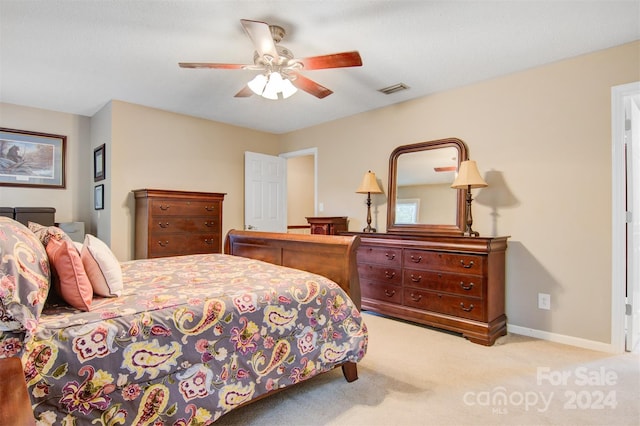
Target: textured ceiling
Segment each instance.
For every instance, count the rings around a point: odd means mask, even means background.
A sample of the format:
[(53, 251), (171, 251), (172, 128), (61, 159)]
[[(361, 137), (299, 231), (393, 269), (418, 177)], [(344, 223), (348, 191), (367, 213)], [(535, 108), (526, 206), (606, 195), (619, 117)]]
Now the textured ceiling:
[[(89, 116), (114, 99), (274, 133), (284, 133), (437, 92), (640, 39), (640, 1), (259, 1), (77, 1), (0, 1), (0, 101)], [(240, 19), (259, 20), (283, 26), (288, 33), (281, 43), (300, 58), (358, 49), (363, 59), (363, 67), (309, 71), (301, 73), (335, 92), (322, 100), (300, 91), (288, 100), (272, 101), (257, 97), (233, 98), (256, 71), (180, 69), (177, 62), (209, 62), (252, 63), (254, 48), (242, 30)], [(410, 90), (384, 96), (378, 89), (402, 82), (409, 86)]]

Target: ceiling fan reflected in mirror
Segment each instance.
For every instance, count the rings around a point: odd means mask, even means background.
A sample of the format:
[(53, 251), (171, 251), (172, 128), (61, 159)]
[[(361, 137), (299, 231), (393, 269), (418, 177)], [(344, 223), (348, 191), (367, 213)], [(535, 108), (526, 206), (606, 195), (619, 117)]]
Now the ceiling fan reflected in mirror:
[(302, 58), (295, 58), (290, 50), (279, 44), (287, 32), (282, 27), (252, 20), (241, 20), (242, 26), (254, 45), (255, 49), (253, 64), (240, 64), (188, 62), (180, 62), (179, 66), (183, 68), (234, 69), (256, 70), (261, 72), (234, 96), (237, 97), (248, 97), (255, 93), (265, 98), (274, 100), (287, 98), (295, 93), (299, 89), (311, 94), (321, 99), (333, 93), (331, 90), (302, 75), (299, 71), (362, 66), (362, 61), (359, 53), (354, 51)]

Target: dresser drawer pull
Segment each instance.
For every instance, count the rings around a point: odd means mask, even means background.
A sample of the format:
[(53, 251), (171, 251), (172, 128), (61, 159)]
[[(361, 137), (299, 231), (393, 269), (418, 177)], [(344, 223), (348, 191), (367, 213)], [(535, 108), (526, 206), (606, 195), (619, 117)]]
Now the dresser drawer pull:
[(210, 211), (208, 212), (215, 211), (215, 206), (205, 206), (205, 210)]
[(390, 290), (385, 289), (385, 294), (387, 297), (391, 297), (395, 295), (395, 290), (388, 291)]
[(159, 222), (158, 225), (162, 228), (168, 228), (169, 226), (169, 222), (164, 222), (166, 223)]
[(422, 259), (422, 256), (414, 257), (412, 254), (411, 259), (411, 261), (415, 263), (420, 263)]
[(388, 260), (392, 260), (395, 259), (395, 253), (385, 253), (385, 257), (386, 256)]
[(164, 205), (162, 204), (158, 207), (162, 210), (165, 211), (169, 209), (170, 207), (170, 205)]
[(461, 309), (466, 312), (469, 312), (473, 310), (474, 306), (473, 304), (470, 304), (468, 308), (467, 309), (462, 301), (460, 304)]
[(474, 287), (474, 283), (470, 283), (467, 285), (466, 286), (462, 280), (460, 283), (461, 288), (464, 290), (470, 290)]
[(215, 242), (214, 239), (205, 239), (204, 242), (209, 245), (215, 244), (213, 243)]
[(213, 227), (215, 226), (215, 222), (213, 221), (207, 221), (203, 224), (205, 224), (205, 226), (209, 227)]
[(394, 272), (385, 271), (384, 273), (386, 278), (391, 279), (395, 277), (396, 273)]
[(420, 275), (416, 276), (412, 274), (411, 274), (410, 278), (412, 282), (416, 282), (416, 283), (421, 281), (422, 280), (422, 276)]
[(162, 247), (167, 247), (169, 245), (169, 241), (167, 240), (163, 241), (158, 241), (158, 244)]
[(464, 260), (460, 260), (460, 263), (462, 267), (468, 269), (474, 266), (474, 262), (473, 260), (471, 261), (467, 264), (465, 264)]
[(420, 294), (416, 295), (412, 293), (411, 294), (410, 296), (413, 301), (418, 302), (422, 299), (422, 295)]

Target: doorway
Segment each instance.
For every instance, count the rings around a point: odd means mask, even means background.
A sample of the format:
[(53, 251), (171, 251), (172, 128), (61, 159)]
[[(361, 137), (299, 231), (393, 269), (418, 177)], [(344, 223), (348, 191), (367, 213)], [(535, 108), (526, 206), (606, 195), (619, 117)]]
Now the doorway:
[(280, 154), (280, 156), (286, 160), (287, 168), (287, 189), (286, 193), (287, 205), (287, 224), (288, 232), (293, 233), (309, 233), (309, 227), (305, 217), (316, 216), (317, 212), (317, 147), (303, 150)]
[(612, 313), (611, 344), (613, 352), (636, 351), (640, 349), (640, 264), (640, 241), (640, 185), (637, 184), (640, 171), (640, 82), (612, 87), (612, 272)]

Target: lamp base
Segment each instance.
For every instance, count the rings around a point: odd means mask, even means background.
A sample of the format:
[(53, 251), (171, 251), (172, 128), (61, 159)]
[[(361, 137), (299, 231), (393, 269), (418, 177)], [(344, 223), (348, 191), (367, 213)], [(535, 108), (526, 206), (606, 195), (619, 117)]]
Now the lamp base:
[(363, 232), (368, 233), (375, 233), (377, 232), (376, 228), (372, 228), (371, 226), (367, 226), (367, 227), (363, 229)]

